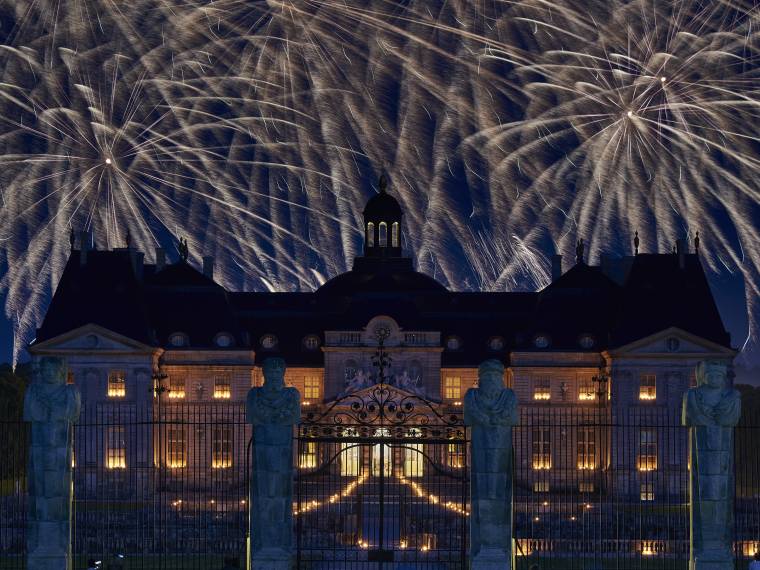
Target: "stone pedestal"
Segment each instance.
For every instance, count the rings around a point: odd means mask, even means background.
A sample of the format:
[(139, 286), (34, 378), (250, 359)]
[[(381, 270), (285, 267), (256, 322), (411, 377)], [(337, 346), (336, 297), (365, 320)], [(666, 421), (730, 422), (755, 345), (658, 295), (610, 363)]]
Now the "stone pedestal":
[(479, 366), (479, 387), (467, 391), (464, 402), (465, 424), (471, 427), (471, 450), (472, 464), (471, 483), (470, 550), (471, 570), (508, 570), (512, 564), (513, 507), (512, 454), (512, 427), (518, 423), (517, 402), (514, 393), (503, 385), (504, 366), (498, 360), (487, 360)]
[(293, 486), (294, 468), (293, 445), (293, 427), (300, 422), (300, 397), (297, 389), (284, 387), (285, 362), (278, 358), (268, 358), (263, 362), (264, 384), (262, 388), (253, 388), (249, 391), (246, 410), (247, 418), (253, 427), (253, 460), (250, 493), (250, 508), (249, 531), (251, 539), (250, 561), (252, 570), (290, 570), (293, 556), (292, 536), (293, 532)]
[(683, 398), (683, 424), (689, 427), (689, 450), (690, 546), (690, 570), (733, 570), (734, 564), (732, 548), (733, 542), (734, 475), (733, 448), (734, 426), (738, 423), (741, 410), (740, 394), (728, 386), (726, 364), (715, 361), (705, 361), (697, 366), (697, 388), (690, 389)]
[(66, 366), (64, 360), (59, 358), (43, 357), (33, 361), (33, 376), (24, 401), (24, 420), (31, 423), (31, 443), (28, 474), (29, 496), (29, 520), (27, 538), (27, 570), (67, 570), (71, 568), (71, 530), (72, 476), (72, 423), (78, 419), (81, 406), (80, 394), (74, 386), (66, 385)]
[(263, 548), (253, 554), (251, 562), (251, 570), (292, 570), (292, 552), (281, 549), (273, 548)]

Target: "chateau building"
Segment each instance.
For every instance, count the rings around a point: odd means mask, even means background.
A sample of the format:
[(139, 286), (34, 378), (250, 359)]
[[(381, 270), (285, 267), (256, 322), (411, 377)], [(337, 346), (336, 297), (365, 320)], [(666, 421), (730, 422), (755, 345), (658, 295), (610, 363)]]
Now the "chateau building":
[[(164, 251), (156, 251), (156, 264), (144, 263), (144, 254), (130, 247), (108, 251), (93, 250), (86, 236), (74, 247), (46, 316), (29, 351), (33, 354), (66, 357), (71, 381), (80, 387), (85, 410), (115, 404), (167, 415), (178, 404), (241, 406), (250, 387), (261, 383), (261, 363), (269, 356), (283, 357), (287, 364), (286, 381), (300, 391), (303, 404), (317, 410), (344, 395), (369, 389), (379, 380), (372, 359), (378, 344), (378, 330), (385, 330), (384, 348), (392, 359), (386, 377), (398, 390), (425, 398), (443, 410), (459, 408), (466, 390), (476, 384), (478, 364), (487, 359), (500, 359), (507, 368), (506, 381), (514, 390), (528, 422), (535, 422), (528, 447), (519, 460), (540, 475), (569, 460), (581, 471), (590, 471), (616, 453), (612, 445), (600, 445), (598, 434), (580, 428), (573, 434), (558, 433), (534, 420), (558, 409), (578, 409), (610, 417), (635, 410), (677, 418), (683, 394), (693, 380), (694, 365), (705, 358), (731, 361), (735, 356), (697, 255), (680, 242), (676, 254), (638, 254), (604, 261), (600, 267), (585, 264), (581, 245), (575, 264), (563, 272), (555, 255), (552, 283), (538, 292), (454, 292), (417, 270), (402, 250), (403, 214), (398, 201), (383, 188), (364, 208), (364, 254), (354, 260), (353, 269), (326, 282), (312, 293), (229, 292), (213, 280), (213, 259), (204, 258), (202, 271), (193, 267), (181, 247), (179, 260), (168, 264)], [(170, 433), (166, 451), (153, 459), (171, 468), (211, 461), (213, 468), (223, 468), (233, 461), (226, 433), (213, 433), (214, 453), (192, 458), (192, 434)], [(639, 471), (654, 471), (666, 459), (658, 434), (643, 431), (630, 446)], [(104, 452), (105, 465), (117, 469), (132, 461), (149, 462), (145, 452), (131, 459), (123, 434), (115, 433)], [(632, 482), (645, 501), (657, 491), (647, 482)], [(538, 478), (531, 483), (534, 492), (549, 491), (549, 482)], [(574, 478), (581, 491), (592, 489), (592, 482)]]

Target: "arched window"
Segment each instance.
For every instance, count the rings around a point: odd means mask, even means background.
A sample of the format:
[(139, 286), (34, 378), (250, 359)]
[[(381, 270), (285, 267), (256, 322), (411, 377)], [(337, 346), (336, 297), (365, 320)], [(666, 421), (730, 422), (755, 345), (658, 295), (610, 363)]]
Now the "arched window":
[(387, 247), (387, 225), (384, 221), (379, 224), (379, 236), (378, 241), (380, 247)]
[(391, 227), (391, 241), (392, 247), (399, 247), (399, 226), (398, 222), (394, 222)]
[(366, 242), (368, 247), (374, 247), (374, 223), (370, 222), (367, 224), (366, 237)]

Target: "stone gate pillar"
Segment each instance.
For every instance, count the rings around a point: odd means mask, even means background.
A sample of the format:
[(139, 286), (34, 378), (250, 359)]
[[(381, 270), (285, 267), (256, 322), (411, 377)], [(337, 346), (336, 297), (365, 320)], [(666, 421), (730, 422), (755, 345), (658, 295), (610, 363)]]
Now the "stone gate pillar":
[(512, 563), (513, 513), (512, 427), (518, 423), (517, 401), (513, 390), (504, 387), (504, 366), (499, 360), (488, 360), (479, 365), (479, 387), (468, 389), (464, 401), (464, 420), (466, 425), (471, 427), (471, 485), (470, 548), (471, 570), (508, 570)]
[(690, 570), (732, 570), (734, 566), (732, 549), (733, 538), (734, 484), (733, 443), (734, 429), (739, 420), (741, 411), (740, 392), (728, 386), (727, 365), (719, 361), (704, 361), (697, 365), (696, 374), (698, 386), (687, 391), (684, 397), (682, 423), (689, 428)]
[(72, 423), (78, 419), (81, 406), (81, 397), (76, 387), (66, 384), (66, 362), (61, 358), (42, 357), (34, 359), (32, 379), (25, 395), (23, 419), (31, 423), (31, 444), (28, 473), (29, 505), (27, 543), (27, 570), (68, 570), (72, 567), (71, 552), (71, 508), (73, 496), (72, 465)]
[(295, 388), (284, 386), (285, 361), (280, 358), (267, 358), (263, 363), (264, 387), (250, 389), (246, 408), (247, 420), (253, 427), (253, 455), (250, 500), (249, 536), (251, 537), (250, 566), (251, 570), (291, 570), (293, 555), (293, 516), (292, 512), (294, 467), (293, 446), (293, 427), (300, 422), (300, 395)]

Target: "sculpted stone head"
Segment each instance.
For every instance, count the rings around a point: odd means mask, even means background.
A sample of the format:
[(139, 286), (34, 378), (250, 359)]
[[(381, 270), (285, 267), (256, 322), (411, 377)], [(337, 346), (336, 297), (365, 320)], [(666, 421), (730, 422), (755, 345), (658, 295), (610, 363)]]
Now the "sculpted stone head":
[(727, 387), (728, 371), (728, 367), (725, 362), (714, 360), (708, 360), (699, 362), (696, 368), (696, 376), (698, 386), (708, 386), (714, 389), (723, 389)]
[(504, 372), (504, 366), (499, 360), (493, 359), (489, 359), (480, 364), (478, 369), (479, 387), (487, 397), (497, 397), (504, 388), (504, 382), (503, 378)]
[(54, 385), (62, 385), (66, 383), (66, 373), (67, 367), (65, 359), (58, 357), (43, 356), (35, 359), (33, 363), (33, 373), (36, 381), (43, 384)]
[(262, 366), (264, 377), (264, 387), (271, 389), (280, 389), (284, 387), (285, 383), (284, 378), (286, 367), (284, 359), (277, 357), (269, 357), (264, 360)]

